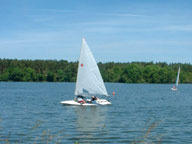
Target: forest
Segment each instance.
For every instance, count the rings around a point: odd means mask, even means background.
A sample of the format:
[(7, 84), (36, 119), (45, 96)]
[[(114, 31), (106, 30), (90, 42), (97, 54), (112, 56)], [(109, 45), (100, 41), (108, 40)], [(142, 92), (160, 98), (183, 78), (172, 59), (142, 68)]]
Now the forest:
[[(192, 83), (192, 65), (190, 64), (172, 63), (168, 64), (163, 62), (153, 63), (155, 62), (142, 62), (120, 63), (116, 63), (112, 62), (104, 63), (99, 62), (98, 65), (102, 76), (104, 81), (107, 82), (130, 83), (174, 83), (176, 79), (178, 69), (179, 65), (181, 67), (180, 80), (181, 83)], [(77, 73), (78, 62), (69, 62), (65, 60), (28, 60), (6, 59), (0, 59), (0, 81), (14, 81), (33, 82), (31, 81), (38, 82), (75, 82)]]

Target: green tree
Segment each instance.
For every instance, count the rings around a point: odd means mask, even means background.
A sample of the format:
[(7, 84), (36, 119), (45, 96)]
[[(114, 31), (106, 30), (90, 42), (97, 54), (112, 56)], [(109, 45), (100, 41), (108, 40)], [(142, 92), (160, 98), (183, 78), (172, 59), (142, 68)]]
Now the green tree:
[[(174, 83), (176, 79), (178, 69), (179, 65), (181, 67), (180, 82), (183, 83), (192, 83), (192, 65), (190, 64), (173, 63), (169, 64), (161, 62), (160, 63), (146, 62), (119, 63), (110, 62), (108, 63), (103, 63), (99, 62), (98, 65), (102, 76), (105, 82), (111, 82), (134, 83)], [(56, 60), (28, 60), (6, 59), (0, 59), (0, 81), (57, 81), (74, 82), (76, 81), (77, 71), (78, 62), (70, 62), (63, 60), (58, 61)]]
[(51, 72), (48, 72), (47, 77), (47, 81), (50, 82), (54, 82), (56, 79), (55, 74)]
[(4, 73), (0, 75), (0, 81), (9, 81), (9, 72), (5, 71), (7, 72), (4, 72)]
[(9, 71), (9, 80), (14, 81), (23, 81), (23, 78), (24, 74), (22, 70), (20, 68), (16, 67), (14, 68), (10, 68)]
[(24, 75), (23, 80), (26, 81), (37, 81), (37, 77), (35, 72), (34, 69), (30, 68), (25, 68), (24, 71)]

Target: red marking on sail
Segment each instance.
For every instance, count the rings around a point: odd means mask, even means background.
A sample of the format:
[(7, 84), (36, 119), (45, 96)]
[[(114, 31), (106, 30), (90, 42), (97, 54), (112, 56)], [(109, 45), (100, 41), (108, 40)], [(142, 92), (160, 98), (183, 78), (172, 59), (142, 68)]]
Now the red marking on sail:
[(81, 67), (83, 67), (83, 64), (81, 64)]

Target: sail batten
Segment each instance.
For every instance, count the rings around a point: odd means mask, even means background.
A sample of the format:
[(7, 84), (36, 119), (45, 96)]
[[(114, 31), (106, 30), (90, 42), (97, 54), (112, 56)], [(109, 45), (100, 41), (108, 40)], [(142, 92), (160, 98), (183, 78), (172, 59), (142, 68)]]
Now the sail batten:
[(108, 96), (108, 94), (107, 92), (102, 78), (98, 67), (96, 62), (91, 51), (84, 38), (83, 37), (82, 44), (82, 45), (80, 53), (78, 68), (77, 79), (76, 84), (75, 95), (81, 95), (85, 96), (96, 95), (103, 95)]

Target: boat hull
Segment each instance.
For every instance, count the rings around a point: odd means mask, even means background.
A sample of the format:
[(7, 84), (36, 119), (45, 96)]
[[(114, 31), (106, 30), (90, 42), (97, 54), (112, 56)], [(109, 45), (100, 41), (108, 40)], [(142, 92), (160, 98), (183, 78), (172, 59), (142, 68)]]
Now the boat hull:
[(104, 99), (98, 99), (97, 101), (96, 99), (96, 104), (92, 103), (83, 103), (85, 104), (79, 103), (73, 100), (61, 101), (60, 103), (64, 105), (79, 106), (89, 106), (104, 105), (108, 105), (112, 104), (108, 101)]
[(64, 105), (78, 106), (96, 106), (97, 104), (86, 103), (82, 104), (77, 102), (73, 100), (69, 100), (67, 101), (61, 101), (60, 103)]
[(112, 104), (108, 101), (104, 99), (100, 99), (96, 100), (96, 103), (100, 105), (110, 105)]
[(172, 91), (176, 91), (178, 89), (176, 88), (171, 88)]

